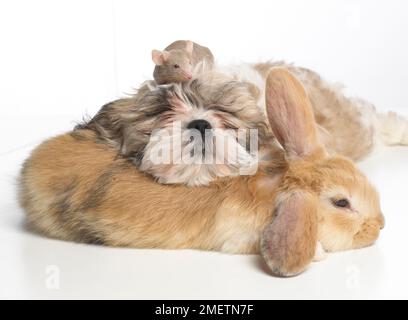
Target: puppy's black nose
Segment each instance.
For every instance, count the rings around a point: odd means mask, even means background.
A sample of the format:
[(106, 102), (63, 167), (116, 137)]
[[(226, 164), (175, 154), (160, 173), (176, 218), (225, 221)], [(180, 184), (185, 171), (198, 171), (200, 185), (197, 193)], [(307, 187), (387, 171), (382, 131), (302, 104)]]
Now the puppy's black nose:
[(207, 121), (202, 119), (197, 119), (199, 120), (194, 120), (188, 124), (187, 128), (190, 129), (194, 129), (198, 130), (201, 134), (203, 136), (205, 135), (205, 131), (206, 129), (210, 129), (212, 128), (211, 124)]

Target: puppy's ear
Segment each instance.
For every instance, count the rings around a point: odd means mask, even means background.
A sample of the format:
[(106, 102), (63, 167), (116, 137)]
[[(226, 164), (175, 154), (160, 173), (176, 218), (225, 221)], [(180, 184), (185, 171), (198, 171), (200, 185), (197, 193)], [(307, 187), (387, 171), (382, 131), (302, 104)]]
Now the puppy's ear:
[(308, 156), (323, 151), (323, 147), (318, 139), (317, 130), (311, 103), (303, 86), (286, 68), (273, 68), (268, 75), (266, 83), (266, 108), (269, 121), (273, 132), (276, 137), (289, 156), (293, 156), (297, 157)]
[(194, 47), (194, 43), (192, 41), (188, 40), (187, 42), (186, 40), (186, 46), (185, 48), (187, 52), (191, 55), (193, 52)]
[(307, 192), (299, 190), (284, 196), (277, 205), (274, 219), (265, 229), (261, 238), (261, 253), (267, 264), (273, 273), (280, 276), (294, 276), (304, 271), (314, 258), (317, 245), (317, 201), (316, 197)]
[(152, 50), (152, 59), (155, 64), (159, 66), (162, 65), (168, 60), (170, 53), (166, 51)]

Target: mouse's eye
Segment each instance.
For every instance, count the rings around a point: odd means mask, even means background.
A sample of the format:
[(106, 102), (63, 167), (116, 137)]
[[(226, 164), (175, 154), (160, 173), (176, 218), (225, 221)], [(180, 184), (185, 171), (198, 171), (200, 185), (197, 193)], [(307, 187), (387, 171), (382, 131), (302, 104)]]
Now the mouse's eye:
[(337, 207), (340, 208), (350, 208), (351, 206), (349, 200), (345, 198), (340, 198), (342, 199), (332, 199), (332, 204)]
[(174, 67), (175, 68), (177, 69), (181, 67), (177, 64), (175, 64)]

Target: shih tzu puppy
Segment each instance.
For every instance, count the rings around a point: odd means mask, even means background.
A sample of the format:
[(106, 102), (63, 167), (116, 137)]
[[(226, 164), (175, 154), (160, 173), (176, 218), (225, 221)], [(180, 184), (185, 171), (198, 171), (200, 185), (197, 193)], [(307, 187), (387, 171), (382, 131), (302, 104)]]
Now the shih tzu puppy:
[(259, 148), (271, 142), (271, 135), (264, 115), (251, 91), (251, 85), (218, 72), (207, 72), (194, 80), (179, 84), (157, 85), (153, 82), (146, 83), (133, 97), (112, 102), (104, 106), (92, 120), (79, 127), (94, 129), (98, 134), (98, 138), (116, 147), (121, 155), (128, 158), (142, 171), (150, 174), (163, 184), (184, 184), (190, 186), (206, 185), (218, 177), (254, 174), (257, 169)]

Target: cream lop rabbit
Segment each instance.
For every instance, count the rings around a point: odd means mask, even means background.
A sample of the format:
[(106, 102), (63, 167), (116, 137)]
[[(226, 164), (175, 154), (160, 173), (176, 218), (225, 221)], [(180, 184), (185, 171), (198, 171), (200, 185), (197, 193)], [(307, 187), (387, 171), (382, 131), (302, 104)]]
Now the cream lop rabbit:
[(256, 175), (218, 179), (207, 187), (188, 188), (182, 185), (167, 186), (156, 183), (151, 177), (140, 172), (125, 158), (117, 156), (117, 150), (97, 140), (95, 131), (83, 129), (51, 139), (38, 147), (24, 165), (21, 178), (21, 204), (26, 209), (28, 225), (47, 236), (65, 240), (140, 248), (160, 248), (169, 249), (190, 248), (242, 254), (261, 253), (273, 273), (284, 276), (300, 274), (315, 257), (319, 246), (326, 251), (337, 251), (364, 247), (372, 244), (378, 237), (384, 222), (377, 193), (365, 177), (350, 160), (337, 156), (329, 156), (318, 139), (312, 107), (303, 86), (290, 72), (283, 68), (271, 69), (267, 78), (266, 97), (267, 115), (273, 132), (283, 149), (274, 149), (271, 158), (262, 162)]

